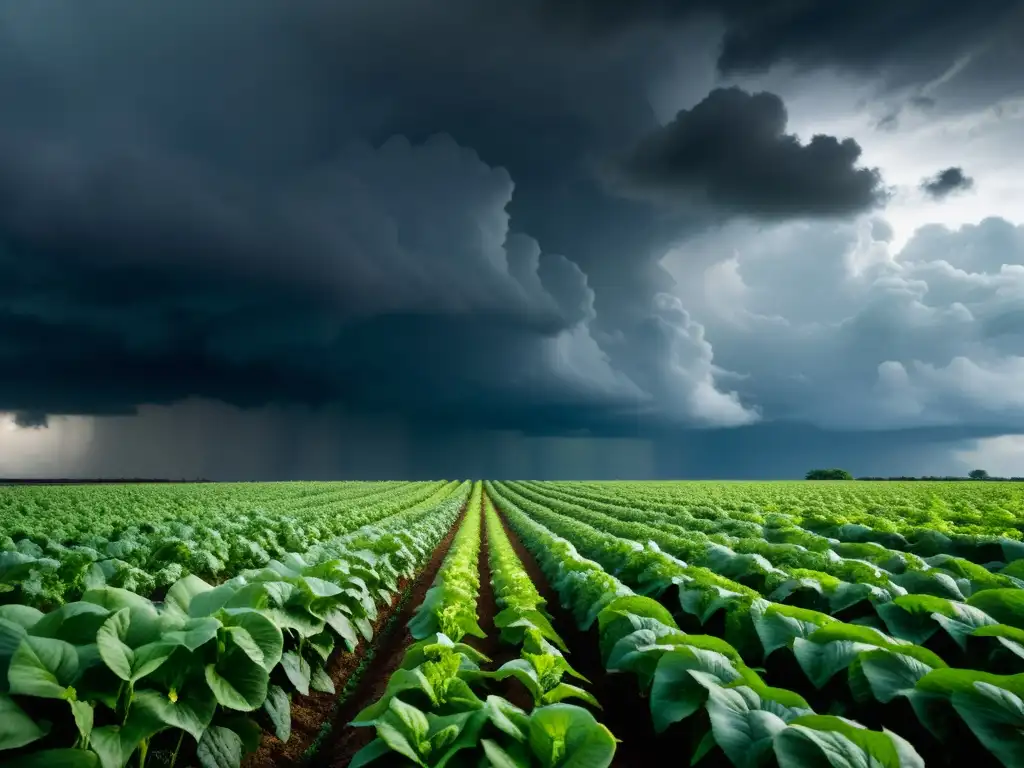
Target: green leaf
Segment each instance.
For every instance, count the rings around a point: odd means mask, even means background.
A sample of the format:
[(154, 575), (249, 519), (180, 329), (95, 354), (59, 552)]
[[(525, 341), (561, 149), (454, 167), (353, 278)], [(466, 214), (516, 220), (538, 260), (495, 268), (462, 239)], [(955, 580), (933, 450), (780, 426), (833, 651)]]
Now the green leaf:
[(174, 644), (159, 642), (148, 643), (133, 650), (124, 641), (129, 635), (132, 618), (130, 609), (124, 608), (111, 615), (102, 625), (96, 635), (96, 642), (100, 655), (104, 662), (120, 679), (133, 683), (155, 671), (169, 658), (174, 649)]
[(203, 687), (192, 686), (173, 696), (149, 689), (140, 690), (135, 692), (132, 705), (132, 711), (140, 710), (146, 712), (148, 716), (164, 725), (182, 730), (190, 734), (197, 742), (201, 740), (205, 731), (213, 720), (217, 702), (212, 693)]
[(90, 748), (97, 753), (103, 768), (122, 768), (129, 760), (141, 743), (163, 728), (164, 724), (152, 719), (149, 712), (137, 710), (133, 707), (125, 726), (106, 726), (93, 729), (90, 740)]
[(932, 671), (930, 667), (908, 655), (890, 652), (886, 650), (877, 650), (862, 654), (860, 658), (861, 668), (868, 682), (872, 695), (880, 702), (887, 703), (899, 696), (908, 696), (912, 694), (919, 680)]
[(797, 718), (775, 738), (775, 752), (780, 768), (861, 768), (866, 765), (881, 768), (924, 768), (925, 763), (910, 745), (889, 732), (872, 731), (841, 718), (823, 715), (810, 715)]
[(201, 617), (186, 620), (181, 629), (167, 632), (161, 637), (161, 641), (181, 646), (190, 651), (196, 650), (215, 638), (222, 625), (220, 621), (213, 617)]
[(973, 690), (956, 691), (952, 698), (953, 706), (982, 744), (998, 758), (1008, 768), (1024, 764), (1024, 704), (1020, 696), (1004, 688), (985, 682), (974, 682)]
[(95, 707), (94, 703), (83, 701), (72, 701), (68, 701), (80, 737), (83, 743), (87, 743), (90, 739), (94, 724)]
[(225, 626), (233, 629), (233, 639), (237, 642), (243, 633), (247, 634), (254, 646), (259, 649), (263, 661), (259, 661), (250, 653), (250, 657), (270, 673), (280, 663), (283, 650), (283, 632), (272, 621), (260, 612), (249, 609), (228, 609), (223, 620)]
[(230, 729), (220, 726), (211, 726), (204, 734), (197, 747), (197, 757), (202, 768), (239, 768), (243, 757), (243, 743), (239, 735)]
[(35, 608), (29, 606), (17, 604), (10, 604), (6, 605), (0, 605), (0, 619), (6, 620), (18, 625), (27, 630), (32, 628), (44, 617), (44, 613)]
[(705, 672), (724, 685), (741, 677), (727, 658), (714, 652), (686, 647), (681, 647), (663, 654), (655, 670), (650, 696), (650, 709), (656, 733), (661, 733), (674, 723), (689, 717), (704, 705), (708, 696), (706, 687), (690, 673), (694, 670)]
[(529, 756), (522, 745), (514, 742), (510, 747), (510, 751), (505, 749), (497, 742), (491, 739), (482, 739), (481, 744), (485, 755), (491, 768), (530, 768)]
[(60, 639), (75, 645), (83, 645), (95, 642), (97, 632), (111, 612), (106, 608), (93, 603), (80, 601), (66, 604), (45, 615), (32, 626), (30, 635)]
[[(786, 728), (786, 722), (778, 713), (761, 708), (761, 700), (751, 689), (744, 687), (727, 689), (721, 688), (713, 678), (708, 678), (706, 686), (709, 695), (707, 707), (715, 741), (737, 768), (753, 768), (762, 764), (770, 753), (775, 736)], [(696, 673), (699, 679), (702, 673)]]
[(838, 640), (822, 643), (807, 639), (797, 638), (793, 644), (793, 652), (799, 664), (814, 686), (820, 689), (839, 671), (848, 667), (860, 652), (876, 650), (877, 646), (848, 640)]
[(289, 680), (298, 692), (304, 695), (308, 695), (311, 677), (311, 670), (307, 661), (294, 652), (289, 652), (282, 655), (281, 666)]
[(584, 708), (566, 704), (554, 704), (535, 709), (530, 716), (528, 742), (532, 752), (544, 768), (606, 768), (611, 764), (616, 748), (615, 737)]
[(315, 666), (311, 666), (312, 672), (310, 680), (310, 689), (324, 693), (335, 694), (335, 687), (333, 682), (322, 665), (316, 664)]
[(691, 768), (696, 765), (709, 753), (717, 746), (715, 739), (713, 730), (707, 731), (698, 744), (690, 761)]
[(242, 711), (253, 711), (261, 706), (266, 697), (270, 676), (264, 668), (253, 663), (237, 650), (228, 653), (215, 664), (206, 665), (205, 676), (208, 685), (219, 703), (227, 708)]
[(544, 704), (553, 704), (570, 698), (574, 698), (582, 700), (598, 709), (602, 709), (601, 705), (593, 695), (587, 691), (577, 686), (561, 682), (556, 686), (542, 695), (542, 700)]
[(337, 608), (324, 615), (325, 623), (338, 634), (345, 643), (349, 651), (353, 651), (358, 644), (359, 640), (354, 626), (347, 615)]
[(973, 595), (967, 600), (968, 604), (979, 609), (993, 618), (996, 622), (1024, 629), (1024, 590), (1013, 588), (983, 590)]
[(349, 764), (349, 768), (360, 768), (386, 755), (391, 753), (391, 748), (382, 738), (376, 738), (353, 756), (352, 760)]
[(165, 610), (174, 612), (183, 619), (190, 617), (189, 608), (194, 597), (199, 594), (214, 589), (211, 585), (194, 575), (187, 575), (177, 581), (169, 588), (165, 598)]
[(37, 724), (8, 696), (0, 694), (0, 750), (16, 749), (39, 739), (46, 735), (49, 731), (49, 726), (43, 727)]
[(271, 685), (268, 690), (267, 698), (263, 704), (263, 709), (267, 714), (271, 722), (275, 736), (282, 742), (287, 742), (290, 737), (291, 727), (291, 699), (281, 686)]
[(73, 645), (60, 640), (28, 636), (23, 639), (12, 656), (8, 672), (9, 691), (14, 694), (60, 699), (65, 698), (67, 690), (74, 680), (79, 670), (79, 654)]

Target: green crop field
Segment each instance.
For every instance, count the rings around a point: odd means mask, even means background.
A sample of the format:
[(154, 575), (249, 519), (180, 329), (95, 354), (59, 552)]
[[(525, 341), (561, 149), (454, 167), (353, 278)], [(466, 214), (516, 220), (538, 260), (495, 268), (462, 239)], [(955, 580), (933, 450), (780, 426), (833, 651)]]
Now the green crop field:
[(145, 766), (476, 766), (567, 768), (662, 765), (752, 768), (1024, 767), (1024, 484), (985, 482), (450, 482), (441, 481), (0, 487), (0, 766)]

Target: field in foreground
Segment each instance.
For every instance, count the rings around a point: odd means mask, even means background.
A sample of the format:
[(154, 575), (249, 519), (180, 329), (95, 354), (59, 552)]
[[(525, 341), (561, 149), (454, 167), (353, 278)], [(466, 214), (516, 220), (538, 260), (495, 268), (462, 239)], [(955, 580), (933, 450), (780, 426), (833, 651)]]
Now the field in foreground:
[(823, 767), (1024, 766), (1024, 485), (1007, 483), (719, 483), (437, 482), (65, 486), (0, 488), (0, 764), (7, 766), (388, 766), (534, 766), (574, 768), (648, 765)]

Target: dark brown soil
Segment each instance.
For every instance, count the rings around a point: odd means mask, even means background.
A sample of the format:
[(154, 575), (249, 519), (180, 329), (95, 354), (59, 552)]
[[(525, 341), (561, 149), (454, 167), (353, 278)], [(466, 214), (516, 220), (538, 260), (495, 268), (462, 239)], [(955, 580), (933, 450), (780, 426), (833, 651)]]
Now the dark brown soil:
[[(288, 742), (282, 742), (270, 733), (264, 732), (259, 750), (247, 756), (243, 763), (244, 768), (297, 768), (302, 765), (304, 755), (319, 735), (325, 723), (333, 721), (333, 729), (328, 738), (330, 744), (340, 743), (347, 734), (359, 742), (343, 761), (330, 764), (345, 765), (354, 753), (373, 738), (373, 728), (356, 729), (343, 727), (363, 708), (379, 696), (391, 673), (401, 662), (405, 648), (411, 641), (406, 625), (432, 583), (464, 515), (464, 509), (452, 528), (436, 548), (428, 564), (415, 579), (402, 581), (390, 605), (379, 611), (374, 625), (374, 642), (362, 642), (353, 653), (343, 652), (335, 653), (329, 661), (328, 672), (337, 692), (341, 692), (352, 675), (363, 663), (371, 647), (374, 651), (373, 658), (366, 667), (352, 695), (338, 707), (338, 695), (314, 692), (307, 696), (294, 696), (292, 704), (292, 731)], [(389, 633), (379, 633), (390, 621), (393, 628)], [(368, 688), (379, 686), (378, 693), (367, 693)], [(410, 599), (402, 600), (406, 591), (411, 591)], [(329, 749), (324, 755), (333, 754)]]
[(592, 693), (604, 709), (594, 714), (621, 742), (617, 748), (612, 768), (638, 768), (663, 762), (667, 756), (682, 764), (688, 764), (695, 744), (689, 734), (676, 734), (671, 730), (660, 736), (654, 732), (647, 698), (642, 698), (631, 676), (605, 673), (602, 661), (596, 624), (586, 632), (579, 630), (571, 612), (562, 608), (557, 595), (550, 587), (539, 565), (510, 527), (504, 517), (499, 513), (504, 528), (515, 551), (538, 591), (547, 601), (546, 607), (553, 619), (553, 624), (571, 652), (565, 656), (572, 666), (590, 681), (581, 685)]
[(352, 727), (348, 725), (363, 709), (379, 699), (384, 693), (392, 673), (400, 667), (407, 648), (414, 642), (407, 625), (433, 583), (465, 514), (465, 508), (450, 531), (435, 550), (430, 561), (413, 586), (410, 599), (406, 601), (395, 625), (395, 631), (384, 637), (355, 690), (333, 713), (331, 730), (323, 744), (310, 761), (310, 765), (342, 768), (348, 765), (355, 754), (375, 738), (375, 729), (371, 727)]

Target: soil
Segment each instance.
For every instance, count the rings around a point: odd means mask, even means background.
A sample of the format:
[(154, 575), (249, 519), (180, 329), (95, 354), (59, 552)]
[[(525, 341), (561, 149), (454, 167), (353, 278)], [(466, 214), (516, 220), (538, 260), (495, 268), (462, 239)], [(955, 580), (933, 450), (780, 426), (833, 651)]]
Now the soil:
[[(647, 698), (642, 698), (632, 676), (606, 673), (600, 654), (599, 637), (596, 624), (586, 632), (579, 630), (571, 612), (561, 606), (556, 592), (551, 589), (543, 572), (535, 559), (499, 512), (504, 529), (515, 551), (538, 591), (547, 602), (546, 609), (552, 617), (554, 626), (571, 652), (565, 656), (573, 668), (588, 679), (582, 686), (593, 694), (604, 708), (594, 716), (620, 740), (611, 768), (636, 768), (665, 761), (666, 756), (682, 764), (688, 764), (701, 734), (697, 732), (703, 724), (691, 723), (698, 728), (674, 728), (660, 735), (654, 732)], [(714, 759), (709, 757), (706, 761), (711, 768)]]
[[(416, 578), (402, 581), (390, 605), (378, 611), (372, 643), (362, 642), (352, 653), (340, 652), (332, 656), (327, 670), (338, 694), (311, 692), (309, 696), (295, 696), (291, 705), (292, 731), (288, 742), (282, 742), (265, 730), (258, 750), (243, 761), (243, 768), (298, 768), (304, 764), (304, 755), (320, 734), (325, 723), (333, 723), (323, 754), (335, 754), (336, 745), (345, 747), (347, 756), (341, 762), (333, 761), (331, 765), (346, 765), (351, 757), (375, 736), (373, 729), (344, 727), (362, 708), (380, 696), (392, 671), (400, 665), (406, 647), (411, 641), (406, 625), (432, 583), (464, 515), (464, 509), (449, 532), (435, 549), (430, 561)], [(339, 705), (338, 696), (373, 648), (373, 658), (366, 666), (352, 694)], [(390, 622), (391, 632), (381, 632)], [(318, 758), (316, 764), (327, 764)]]
[(401, 666), (407, 648), (415, 642), (406, 626), (430, 588), (447, 554), (453, 539), (464, 518), (464, 510), (444, 539), (435, 550), (430, 561), (413, 585), (410, 597), (405, 603), (395, 623), (395, 630), (383, 638), (354, 691), (333, 713), (325, 716), (333, 725), (324, 742), (310, 761), (310, 765), (338, 767), (347, 766), (356, 753), (372, 741), (377, 736), (373, 727), (349, 727), (348, 725), (363, 709), (379, 699), (384, 693), (392, 673)]

